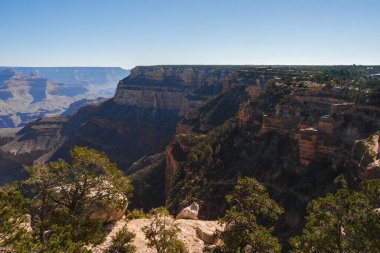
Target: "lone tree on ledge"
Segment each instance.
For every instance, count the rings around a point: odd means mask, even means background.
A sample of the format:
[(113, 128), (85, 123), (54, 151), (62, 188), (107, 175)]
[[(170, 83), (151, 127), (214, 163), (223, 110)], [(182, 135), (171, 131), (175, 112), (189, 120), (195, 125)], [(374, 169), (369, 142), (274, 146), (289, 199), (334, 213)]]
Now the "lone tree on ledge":
[(157, 253), (185, 253), (186, 251), (185, 245), (182, 241), (178, 239), (178, 234), (180, 231), (177, 224), (174, 222), (173, 218), (169, 216), (169, 212), (164, 208), (156, 208), (151, 210), (148, 215), (150, 220), (149, 225), (142, 228), (143, 231), (148, 242), (148, 246), (156, 249)]
[(283, 212), (283, 209), (273, 200), (269, 196), (265, 187), (258, 182), (253, 178), (247, 178), (238, 179), (237, 184), (231, 193), (225, 197), (230, 207), (220, 221), (226, 224), (225, 230), (219, 234), (225, 245), (223, 252), (281, 252), (281, 247), (278, 239), (271, 234), (271, 229), (258, 224), (258, 219), (263, 220), (267, 224), (271, 222), (276, 221)]

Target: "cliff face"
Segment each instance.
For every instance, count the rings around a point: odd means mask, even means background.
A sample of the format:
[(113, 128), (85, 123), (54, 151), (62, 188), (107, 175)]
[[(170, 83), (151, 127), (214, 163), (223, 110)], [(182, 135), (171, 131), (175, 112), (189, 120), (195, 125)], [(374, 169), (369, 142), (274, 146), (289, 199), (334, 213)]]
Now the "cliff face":
[(23, 170), (23, 165), (30, 165), (34, 162), (44, 162), (62, 145), (67, 137), (62, 134), (62, 127), (69, 119), (65, 117), (51, 117), (39, 119), (29, 124), (19, 131), (16, 128), (12, 135), (4, 131), (0, 131), (0, 139), (8, 140), (0, 146), (0, 185), (10, 182), (13, 180), (23, 178), (25, 174)]
[[(193, 173), (195, 166), (197, 173), (200, 166), (208, 166), (209, 161), (204, 156), (212, 160), (211, 164), (219, 164), (221, 171), (227, 169), (225, 163), (236, 162), (249, 164), (250, 157), (256, 157), (260, 160), (254, 163), (269, 163), (268, 167), (285, 166), (294, 172), (302, 174), (309, 172), (325, 163), (329, 166), (341, 166), (342, 171), (347, 177), (372, 178), (379, 173), (379, 142), (378, 131), (380, 127), (380, 107), (356, 104), (342, 98), (340, 89), (326, 90), (321, 87), (310, 87), (293, 90), (285, 96), (287, 103), (280, 101), (269, 108), (259, 100), (271, 99), (272, 93), (263, 91), (259, 98), (256, 93), (252, 94), (249, 88), (228, 91), (246, 94), (239, 97), (245, 97), (246, 101), (240, 103), (238, 109), (234, 115), (233, 124), (227, 123), (228, 116), (220, 121), (224, 123), (206, 131), (206, 139), (209, 138), (210, 142), (206, 143), (198, 140), (204, 138), (203, 134), (199, 135), (197, 126), (203, 121), (201, 114), (189, 121), (181, 121), (177, 126), (176, 138), (166, 149), (166, 192), (170, 195), (171, 190), (178, 197), (178, 188), (174, 187), (176, 183), (174, 179), (178, 173)], [(274, 153), (282, 164), (273, 164), (274, 160), (264, 162), (267, 158), (264, 150), (257, 149), (262, 145), (267, 151), (271, 148), (277, 149)], [(281, 152), (276, 141), (274, 147), (264, 146), (277, 139), (279, 141), (287, 139), (288, 143)], [(199, 109), (201, 110), (218, 111), (218, 107), (225, 107), (222, 102), (217, 103), (217, 108), (210, 106), (217, 98)], [(229, 153), (238, 152), (232, 159), (236, 161), (225, 161), (226, 157), (218, 157), (224, 151), (229, 158)], [(202, 150), (202, 161), (198, 162), (200, 150)], [(229, 139), (234, 143), (232, 147), (227, 145)], [(181, 208), (188, 203), (176, 203)], [(213, 213), (204, 213), (208, 217), (213, 217)], [(192, 143), (191, 148), (183, 140)], [(225, 175), (222, 173), (217, 175), (224, 179)], [(185, 195), (177, 198), (183, 200)], [(247, 99), (247, 93), (252, 97)], [(224, 98), (229, 94), (223, 94)], [(232, 109), (231, 103), (227, 100)]]
[[(68, 151), (74, 146), (88, 146), (104, 152), (125, 171), (133, 161), (143, 156), (162, 151), (174, 135), (179, 117), (195, 109), (210, 97), (215, 95), (222, 91), (224, 82), (228, 81), (228, 76), (233, 72), (227, 68), (195, 66), (191, 67), (183, 66), (174, 67), (166, 66), (138, 67), (131, 71), (131, 75), (120, 81), (115, 97), (99, 105), (92, 105), (81, 108), (75, 115), (68, 117), (59, 117), (42, 119), (31, 123), (16, 135), (15, 139), (0, 148), (3, 153), (8, 154), (16, 160), (22, 156), (29, 158), (23, 160), (27, 165), (36, 160), (45, 161), (50, 159), (63, 158), (67, 157)], [(46, 129), (41, 132), (37, 129)]]
[[(303, 225), (306, 205), (312, 199), (322, 196), (337, 189), (336, 180), (344, 176), (349, 186), (355, 187), (362, 178), (379, 178), (380, 172), (378, 131), (380, 127), (379, 107), (353, 103), (348, 99), (344, 98), (340, 89), (327, 90), (322, 87), (288, 87), (275, 82), (271, 88), (267, 87), (258, 94), (247, 87), (243, 89), (232, 89), (226, 93), (240, 93), (243, 98), (248, 94), (250, 97), (240, 103), (233, 117), (221, 119), (222, 123), (200, 132), (197, 126), (206, 120), (200, 115), (210, 115), (220, 107), (226, 108), (222, 101), (230, 95), (224, 94), (200, 108), (203, 113), (188, 121), (184, 120), (177, 128), (177, 133), (173, 141), (166, 149), (166, 205), (173, 212), (177, 212), (194, 200), (202, 206), (200, 217), (209, 219), (219, 217), (225, 210), (224, 196), (232, 189), (237, 179), (245, 176), (254, 177), (267, 187), (272, 197), (284, 207), (286, 212), (275, 231), (285, 242), (291, 234), (298, 233)], [(212, 106), (213, 101), (219, 101), (216, 106)]]
[(108, 99), (101, 97), (94, 99), (82, 99), (74, 102), (68, 107), (69, 108), (60, 115), (64, 116), (69, 116), (74, 114), (82, 107), (89, 105), (98, 105), (106, 101)]
[(137, 67), (132, 70), (130, 76), (120, 82), (114, 100), (117, 105), (133, 105), (141, 107), (148, 108), (171, 110), (176, 110), (181, 115), (200, 106), (204, 100), (221, 92), (225, 83), (227, 83), (233, 71), (227, 68), (187, 66), (180, 67), (168, 66), (157, 66), (153, 67)]
[[(220, 92), (227, 77), (233, 71), (208, 67), (182, 67), (159, 66), (155, 67), (137, 67), (131, 71), (131, 75), (120, 81), (114, 98), (104, 103), (92, 112), (91, 116), (78, 128), (53, 157), (63, 156), (73, 145), (82, 145), (91, 147), (105, 152), (125, 170), (132, 162), (143, 156), (162, 151), (170, 141), (175, 131), (179, 117), (195, 109), (208, 98)], [(81, 117), (81, 111), (72, 117), (71, 121)]]

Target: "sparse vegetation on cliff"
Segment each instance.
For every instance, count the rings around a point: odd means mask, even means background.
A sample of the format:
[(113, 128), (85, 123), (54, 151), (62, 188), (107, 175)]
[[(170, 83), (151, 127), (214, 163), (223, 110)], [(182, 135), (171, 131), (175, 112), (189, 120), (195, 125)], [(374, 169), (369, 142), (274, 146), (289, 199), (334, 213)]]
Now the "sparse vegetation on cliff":
[(379, 237), (380, 229), (380, 214), (376, 208), (379, 208), (378, 195), (380, 191), (380, 180), (371, 180), (369, 181), (364, 181), (362, 185), (362, 191), (351, 191), (347, 189), (340, 189), (334, 194), (329, 194), (325, 197), (314, 200), (309, 204), (307, 210), (306, 225), (301, 236), (298, 236), (291, 239), (291, 243), (295, 252), (337, 252), (341, 253), (346, 252), (378, 252), (380, 248), (380, 241)]
[(202, 128), (213, 128), (218, 126), (222, 124), (227, 120), (234, 116), (239, 111), (239, 106), (242, 102), (248, 100), (249, 96), (245, 90), (245, 86), (240, 86), (230, 90), (229, 92), (223, 93), (204, 105), (198, 109), (199, 113), (199, 121), (195, 127), (198, 131), (202, 132)]
[[(174, 142), (171, 163), (176, 165), (171, 188), (165, 200), (170, 211), (177, 211), (195, 200), (201, 204), (200, 217), (211, 218), (220, 217), (226, 208), (223, 196), (233, 188), (238, 178), (246, 176), (255, 178), (267, 188), (271, 195), (284, 209), (284, 214), (277, 222), (273, 232), (278, 237), (284, 251), (290, 251), (289, 238), (299, 234), (303, 227), (307, 204), (312, 200), (334, 192), (340, 187), (345, 186), (352, 190), (357, 189), (362, 178), (361, 174), (366, 164), (372, 163), (378, 159), (377, 151), (371, 151), (368, 161), (359, 164), (358, 160), (365, 152), (354, 147), (355, 141), (364, 140), (373, 135), (378, 128), (378, 109), (373, 107), (373, 103), (367, 100), (367, 92), (372, 92), (372, 83), (377, 77), (365, 76), (366, 82), (358, 84), (359, 80), (352, 73), (353, 79), (336, 77), (332, 67), (323, 68), (303, 67), (290, 68), (275, 67), (270, 70), (247, 69), (237, 74), (236, 82), (254, 88), (251, 96), (238, 106), (238, 113), (214, 127), (206, 128), (202, 135), (197, 134), (197, 128), (193, 128), (193, 133), (178, 135), (179, 144)], [(215, 111), (222, 110), (223, 106), (217, 102), (222, 101), (220, 97), (201, 108), (202, 115), (210, 115)], [(277, 77), (270, 81), (259, 78), (266, 71)], [(365, 99), (359, 100), (353, 97), (354, 92), (361, 92)], [(184, 123), (200, 125), (200, 118)], [(328, 81), (317, 81), (313, 79), (317, 74)], [(228, 93), (237, 91), (232, 88), (222, 95), (228, 98)], [(261, 91), (256, 93), (257, 88), (261, 86)], [(211, 120), (207, 126), (214, 125)], [(304, 158), (308, 163), (302, 164)], [(329, 81), (331, 87), (325, 84)]]
[(157, 253), (185, 253), (186, 249), (185, 244), (180, 240), (178, 238), (179, 229), (178, 226), (169, 215), (168, 211), (164, 208), (154, 208), (149, 213), (150, 224), (144, 227), (143, 231), (148, 241), (148, 246), (152, 248), (156, 249)]
[(136, 235), (128, 230), (127, 226), (124, 226), (112, 239), (112, 243), (108, 250), (107, 249), (106, 253), (134, 253), (136, 252), (136, 248), (132, 243)]

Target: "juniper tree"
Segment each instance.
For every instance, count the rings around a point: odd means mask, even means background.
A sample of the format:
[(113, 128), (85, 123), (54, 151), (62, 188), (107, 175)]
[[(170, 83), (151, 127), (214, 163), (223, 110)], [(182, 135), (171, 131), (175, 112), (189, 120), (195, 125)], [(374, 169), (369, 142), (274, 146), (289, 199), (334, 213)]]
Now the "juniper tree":
[(270, 198), (266, 188), (253, 178), (243, 178), (238, 180), (237, 184), (233, 190), (226, 198), (229, 208), (220, 221), (226, 225), (225, 230), (219, 234), (225, 245), (224, 251), (229, 252), (281, 252), (281, 247), (277, 238), (271, 234), (273, 228), (263, 225), (276, 221), (283, 212), (283, 210), (274, 200)]
[(377, 195), (380, 190), (380, 179), (362, 183), (363, 191), (358, 192), (354, 191), (352, 192), (347, 189), (340, 189), (334, 194), (331, 193), (324, 197), (314, 200), (308, 205), (307, 210), (306, 225), (301, 236), (292, 237), (291, 242), (294, 252), (337, 252), (341, 253), (346, 252), (378, 252), (380, 248), (380, 241), (379, 237), (380, 229), (380, 214), (375, 210), (378, 199)]

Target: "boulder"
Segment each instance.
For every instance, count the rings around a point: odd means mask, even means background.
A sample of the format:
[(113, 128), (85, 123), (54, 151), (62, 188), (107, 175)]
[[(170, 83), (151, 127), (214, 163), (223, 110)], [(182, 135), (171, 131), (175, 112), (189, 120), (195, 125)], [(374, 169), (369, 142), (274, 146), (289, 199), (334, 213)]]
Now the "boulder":
[(202, 240), (204, 243), (209, 244), (213, 244), (216, 242), (217, 238), (216, 234), (214, 233), (216, 232), (215, 228), (209, 227), (199, 226), (194, 230), (196, 230), (196, 234), (198, 238)]
[(195, 202), (194, 201), (191, 205), (183, 209), (176, 217), (176, 219), (187, 219), (198, 220), (197, 216), (198, 216), (199, 209), (199, 205)]
[(101, 221), (108, 222), (113, 222), (118, 220), (123, 217), (125, 213), (127, 208), (127, 203), (124, 207), (114, 210), (106, 208), (101, 206), (95, 205), (92, 207), (93, 209), (91, 216), (93, 218), (100, 219)]

